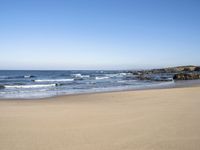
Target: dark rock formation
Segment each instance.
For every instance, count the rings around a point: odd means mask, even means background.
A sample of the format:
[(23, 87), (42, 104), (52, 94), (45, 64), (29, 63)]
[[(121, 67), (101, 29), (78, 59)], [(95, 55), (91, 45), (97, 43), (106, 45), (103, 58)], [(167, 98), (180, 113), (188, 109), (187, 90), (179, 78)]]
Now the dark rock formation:
[(188, 72), (195, 71), (193, 69), (189, 68), (184, 68), (183, 70), (184, 72)]
[(200, 79), (200, 74), (191, 73), (193, 74), (185, 73), (181, 73), (179, 74), (175, 74), (173, 78), (175, 80), (191, 80)]
[(158, 69), (144, 70), (139, 72), (142, 72), (142, 74), (158, 74), (173, 73), (178, 73), (187, 72), (200, 71), (200, 67), (192, 66), (181, 66), (177, 67), (173, 67), (167, 68)]
[(137, 79), (141, 80), (145, 80), (158, 81), (173, 81), (173, 75), (161, 74), (143, 74), (138, 76), (137, 75)]
[(137, 77), (139, 80), (151, 80), (150, 76), (144, 75), (146, 74), (142, 74)]
[(171, 77), (157, 77), (153, 78), (153, 81), (173, 81), (173, 78)]
[(166, 68), (158, 69), (145, 70), (135, 71), (131, 73), (134, 75), (136, 75), (139, 80), (144, 80), (161, 81), (172, 81), (173, 79), (176, 80), (189, 80), (200, 79), (200, 73), (197, 72), (200, 72), (200, 67), (198, 66), (179, 66), (177, 67)]
[(0, 89), (4, 89), (6, 87), (4, 85), (0, 85)]
[(196, 67), (194, 71), (200, 71), (200, 67)]

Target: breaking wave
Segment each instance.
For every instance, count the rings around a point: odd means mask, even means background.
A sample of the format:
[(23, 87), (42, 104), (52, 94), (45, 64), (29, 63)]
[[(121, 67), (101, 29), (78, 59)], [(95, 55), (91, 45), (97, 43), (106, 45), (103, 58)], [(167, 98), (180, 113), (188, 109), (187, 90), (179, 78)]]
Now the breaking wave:
[(56, 84), (42, 84), (38, 85), (4, 85), (5, 88), (21, 88), (19, 89), (24, 88), (39, 88), (52, 87), (59, 86)]
[(70, 82), (75, 80), (73, 79), (40, 79), (36, 80), (32, 80), (35, 82)]
[(110, 77), (105, 76), (107, 77), (95, 77), (96, 80), (100, 80), (107, 79)]

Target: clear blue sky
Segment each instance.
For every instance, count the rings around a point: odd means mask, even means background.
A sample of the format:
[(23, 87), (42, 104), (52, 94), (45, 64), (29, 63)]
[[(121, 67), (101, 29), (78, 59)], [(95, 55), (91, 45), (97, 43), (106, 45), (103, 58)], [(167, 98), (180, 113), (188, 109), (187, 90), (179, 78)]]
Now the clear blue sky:
[(149, 68), (192, 64), (193, 65), (200, 65), (200, 0), (31, 0), (0, 0), (0, 69), (126, 69)]

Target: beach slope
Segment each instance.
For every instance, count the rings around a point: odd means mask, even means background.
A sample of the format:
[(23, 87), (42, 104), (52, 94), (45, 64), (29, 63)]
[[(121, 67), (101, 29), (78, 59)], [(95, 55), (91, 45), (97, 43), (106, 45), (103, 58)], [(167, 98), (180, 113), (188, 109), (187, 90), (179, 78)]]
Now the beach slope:
[(157, 90), (135, 91), (89, 94), (66, 96), (37, 100), (0, 100), (0, 149), (3, 150), (170, 150), (200, 150), (200, 87), (192, 87), (190, 88), (165, 89)]

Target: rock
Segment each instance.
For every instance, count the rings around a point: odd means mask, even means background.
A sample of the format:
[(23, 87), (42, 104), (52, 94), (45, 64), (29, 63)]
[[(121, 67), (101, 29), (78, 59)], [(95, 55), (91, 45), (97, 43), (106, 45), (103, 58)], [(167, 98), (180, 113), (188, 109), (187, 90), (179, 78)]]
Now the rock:
[(157, 69), (145, 70), (141, 72), (144, 74), (159, 74), (172, 73), (176, 73), (187, 72), (191, 72), (195, 70), (195, 68), (199, 68), (195, 66), (179, 66), (177, 67), (173, 67), (167, 68)]
[(139, 71), (130, 72), (133, 74), (131, 75), (137, 75), (135, 76), (140, 75), (143, 74)]
[(196, 74), (192, 73), (194, 74), (185, 73), (181, 73), (179, 74), (175, 74), (173, 78), (175, 80), (191, 80), (200, 79), (200, 74)]
[(156, 74), (149, 74), (151, 75), (147, 74), (143, 74), (137, 77), (139, 80), (143, 80), (158, 81), (173, 81), (173, 76), (163, 76)]
[(166, 69), (154, 69), (152, 70), (151, 71), (152, 74), (167, 73)]
[(194, 71), (200, 71), (200, 67), (196, 67)]
[(30, 74), (30, 78), (35, 78), (37, 76), (31, 75)]
[(193, 70), (197, 67), (195, 66), (189, 65), (191, 66), (183, 66), (175, 67), (173, 68), (177, 71), (175, 72), (180, 72), (185, 71), (186, 72), (191, 71), (195, 71)]
[(4, 85), (0, 85), (0, 89), (4, 89), (6, 87)]
[(173, 81), (173, 78), (171, 77), (155, 77), (157, 78), (152, 78), (153, 81)]
[(200, 74), (196, 73), (199, 71), (200, 71), (200, 67), (199, 66), (195, 66), (189, 65), (191, 66), (182, 66), (166, 68), (158, 69), (145, 70), (135, 71), (131, 73), (134, 75), (136, 75), (139, 80), (144, 80), (161, 81), (172, 81), (173, 79), (178, 80), (189, 80), (200, 79)]
[(148, 80), (152, 79), (148, 76), (144, 74), (142, 74), (137, 77), (139, 80)]
[(58, 86), (70, 85), (66, 83), (55, 83), (56, 88)]
[(183, 71), (185, 72), (189, 72), (194, 71), (190, 68), (184, 68)]

